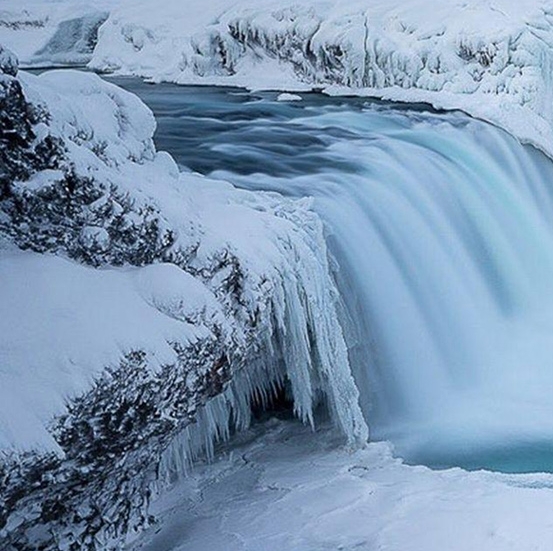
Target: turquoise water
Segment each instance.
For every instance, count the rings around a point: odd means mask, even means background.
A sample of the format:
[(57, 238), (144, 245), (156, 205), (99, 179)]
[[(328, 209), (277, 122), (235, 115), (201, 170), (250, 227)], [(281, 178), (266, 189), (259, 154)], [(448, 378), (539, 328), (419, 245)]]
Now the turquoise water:
[(324, 221), (343, 307), (343, 324), (347, 332), (350, 357), (373, 438), (392, 440), (398, 454), (410, 462), (442, 467), (488, 468), (510, 472), (553, 471), (553, 164), (541, 154), (520, 144), (501, 130), (458, 113), (438, 113), (421, 106), (400, 106), (351, 98), (329, 98), (319, 94), (303, 94), (302, 102), (277, 102), (275, 93), (250, 93), (236, 89), (145, 84), (132, 79), (117, 79), (117, 83), (140, 95), (153, 110), (158, 121), (157, 147), (169, 151), (183, 168), (222, 178), (246, 189), (278, 191), (292, 197), (314, 197), (313, 207)]

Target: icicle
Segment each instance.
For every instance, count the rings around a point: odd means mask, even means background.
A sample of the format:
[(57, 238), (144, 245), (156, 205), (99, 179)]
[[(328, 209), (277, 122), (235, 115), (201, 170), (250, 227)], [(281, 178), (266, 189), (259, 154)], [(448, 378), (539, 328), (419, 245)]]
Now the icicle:
[(213, 461), (216, 443), (228, 440), (232, 430), (244, 430), (250, 426), (252, 418), (252, 404), (260, 397), (259, 401), (265, 407), (269, 404), (271, 397), (275, 396), (284, 379), (284, 373), (280, 371), (277, 363), (268, 361), (244, 368), (231, 380), (224, 392), (208, 401), (198, 413), (196, 422), (186, 427), (175, 439), (163, 455), (159, 467), (160, 479), (166, 483), (187, 475), (192, 464), (201, 457), (205, 457), (208, 461)]
[(272, 307), (265, 331), (260, 333), (261, 344), (259, 357), (237, 371), (223, 393), (207, 402), (198, 414), (196, 422), (185, 429), (165, 452), (160, 465), (161, 477), (168, 481), (185, 474), (192, 463), (202, 456), (212, 461), (216, 442), (227, 440), (233, 430), (241, 431), (249, 427), (252, 420), (252, 405), (257, 403), (266, 409), (279, 389), (287, 382), (292, 394), (294, 414), (314, 428), (313, 408), (322, 400), (329, 406), (330, 412), (351, 444), (362, 444), (368, 439), (368, 430), (358, 405), (358, 392), (351, 375), (346, 346), (337, 313), (337, 293), (330, 275), (321, 223), (318, 218), (303, 212), (310, 224), (303, 224), (304, 233), (294, 243), (280, 242), (283, 256), (287, 261), (282, 268), (272, 290)]

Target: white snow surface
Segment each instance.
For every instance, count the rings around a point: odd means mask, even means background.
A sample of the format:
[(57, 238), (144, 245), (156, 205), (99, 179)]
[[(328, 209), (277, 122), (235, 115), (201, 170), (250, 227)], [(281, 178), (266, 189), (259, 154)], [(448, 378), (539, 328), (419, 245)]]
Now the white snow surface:
[[(174, 265), (158, 264), (141, 268), (128, 267), (92, 269), (60, 257), (17, 251), (5, 243), (0, 249), (0, 303), (3, 307), (0, 322), (0, 450), (58, 449), (46, 428), (56, 415), (64, 414), (67, 400), (86, 392), (107, 367), (116, 367), (126, 352), (145, 350), (152, 370), (175, 361), (175, 355), (168, 343), (190, 344), (198, 339), (222, 338), (226, 348), (255, 356), (255, 351), (246, 350), (247, 318), (258, 316), (259, 352), (278, 336), (298, 416), (312, 423), (312, 409), (320, 391), (327, 395), (336, 420), (351, 441), (365, 442), (368, 432), (357, 403), (358, 394), (349, 370), (346, 347), (336, 315), (337, 295), (330, 276), (321, 221), (310, 209), (309, 201), (291, 201), (276, 194), (239, 191), (229, 184), (190, 173), (180, 173), (169, 154), (155, 151), (152, 138), (156, 123), (151, 112), (139, 99), (92, 74), (71, 70), (58, 70), (36, 76), (20, 72), (25, 94), (32, 103), (44, 105), (52, 115), (48, 125), (42, 123), (35, 128), (39, 138), (48, 133), (62, 137), (77, 172), (132, 198), (135, 209), (146, 205), (157, 209), (165, 226), (172, 229), (176, 237), (175, 250), (198, 249), (189, 267), (196, 277)], [(242, 308), (237, 312), (229, 307), (219, 289), (226, 272), (217, 270), (212, 278), (201, 276), (226, 251), (238, 258), (243, 276)], [(44, 170), (27, 182), (13, 183), (34, 191), (60, 178), (60, 170)], [(88, 225), (80, 237), (103, 246), (110, 240), (105, 229)]]
[(238, 85), (255, 89), (268, 88), (292, 91), (317, 86), (332, 94), (359, 94), (408, 102), (427, 102), (439, 108), (462, 110), (503, 127), (524, 142), (531, 143), (553, 157), (553, 47), (553, 2), (549, 0), (450, 0), (438, 3), (433, 0), (326, 0), (208, 0), (204, 2), (165, 1), (161, 10), (156, 0), (103, 0), (92, 7), (81, 0), (37, 1), (5, 0), (0, 13), (0, 41), (17, 53), (25, 64), (32, 65), (87, 62), (91, 54), (85, 53), (73, 27), (59, 29), (63, 22), (79, 20), (83, 29), (100, 13), (110, 14), (99, 30), (99, 39), (89, 67), (171, 82)]
[(153, 504), (153, 511), (161, 521), (128, 548), (134, 551), (157, 551), (163, 549), (178, 551), (319, 551), (323, 550), (362, 551), (550, 551), (553, 538), (550, 510), (553, 506), (553, 475), (547, 474), (509, 475), (483, 471), (469, 472), (458, 469), (439, 471), (409, 466), (394, 458), (389, 443), (374, 443), (352, 452), (336, 445), (332, 432), (323, 429), (314, 435), (296, 422), (273, 419), (254, 427), (221, 450), (217, 462), (207, 466), (199, 466)]
[(428, 102), (439, 108), (459, 109), (503, 127), (524, 142), (529, 142), (553, 156), (553, 82), (553, 3), (548, 0), (450, 0), (443, 2), (427, 0), (353, 0), (348, 2), (307, 0), (214, 0), (198, 3), (167, 2), (160, 11), (153, 0), (137, 0), (114, 9), (99, 33), (99, 41), (90, 64), (92, 68), (181, 83), (235, 84), (252, 88), (271, 88), (289, 90), (318, 86), (333, 94), (354, 93), (408, 102)]
[(190, 316), (200, 308), (208, 311), (210, 316), (221, 315), (217, 303), (212, 295), (191, 276), (173, 265), (158, 265), (139, 269), (99, 270), (83, 266), (59, 257), (15, 250), (4, 252), (0, 257), (0, 270), (2, 315), (0, 319), (0, 355), (2, 359), (0, 394), (0, 447), (57, 449), (56, 443), (42, 425), (64, 410), (65, 399), (88, 390), (94, 379), (107, 366), (115, 366), (124, 354), (134, 350), (145, 350), (150, 353), (150, 367), (176, 362), (175, 354), (168, 342), (192, 343), (209, 335), (207, 328), (181, 321), (163, 313), (163, 303), (170, 303), (172, 288), (182, 288), (181, 299), (191, 295), (191, 301), (185, 305)]

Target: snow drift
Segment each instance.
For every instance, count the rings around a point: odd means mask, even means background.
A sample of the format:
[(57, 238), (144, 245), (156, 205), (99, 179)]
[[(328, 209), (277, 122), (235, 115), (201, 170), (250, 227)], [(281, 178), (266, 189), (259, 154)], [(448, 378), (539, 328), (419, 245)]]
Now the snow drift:
[[(190, 457), (221, 434), (221, 430), (247, 427), (250, 404), (260, 393), (268, 397), (278, 386), (288, 386), (298, 417), (313, 424), (313, 407), (323, 399), (351, 444), (366, 442), (367, 429), (357, 403), (358, 394), (350, 373), (346, 348), (336, 314), (336, 293), (328, 268), (322, 224), (305, 201), (289, 201), (276, 194), (254, 194), (190, 173), (181, 174), (169, 154), (155, 152), (152, 137), (156, 124), (150, 111), (134, 96), (90, 74), (62, 70), (37, 76), (19, 73), (13, 57), (1, 49), (0, 109), (3, 115), (0, 191), (0, 300), (3, 305), (0, 341), (3, 366), (0, 376), (0, 497), (0, 541), (6, 545), (64, 545), (68, 548), (118, 548), (128, 532), (149, 523), (147, 507), (163, 451), (186, 429), (190, 435), (199, 430), (204, 438), (182, 444)], [(214, 425), (197, 414), (205, 406), (208, 411), (225, 406)]]
[(6, 3), (0, 15), (0, 40), (17, 52), (27, 65), (86, 63), (94, 69), (181, 83), (231, 84), (255, 88), (297, 89), (319, 87), (330, 93), (355, 93), (407, 102), (427, 102), (439, 108), (463, 110), (502, 127), (524, 142), (529, 142), (552, 156), (553, 121), (552, 88), (553, 3), (549, 0), (533, 0), (522, 3), (513, 0), (434, 3), (430, 0), (326, 2), (314, 0), (278, 2), (274, 0), (215, 0), (189, 5), (177, 1), (165, 3), (161, 11), (153, 0), (119, 1), (96, 3), (94, 9), (79, 1)]

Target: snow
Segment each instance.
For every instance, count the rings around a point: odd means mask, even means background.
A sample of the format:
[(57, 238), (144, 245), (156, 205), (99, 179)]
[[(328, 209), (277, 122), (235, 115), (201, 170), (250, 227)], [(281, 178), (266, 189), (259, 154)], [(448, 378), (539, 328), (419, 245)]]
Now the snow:
[(91, 55), (98, 26), (105, 20), (115, 3), (110, 0), (95, 0), (94, 5), (84, 0), (59, 1), (53, 0), (38, 1), (34, 0), (22, 2), (16, 1), (3, 2), (0, 6), (0, 42), (16, 52), (23, 64), (36, 66), (69, 65), (85, 65), (90, 59)]
[[(49, 132), (68, 140), (74, 160), (82, 170), (90, 170), (92, 166), (101, 166), (107, 163), (114, 168), (128, 164), (129, 159), (142, 160), (155, 160), (155, 153), (151, 138), (155, 129), (155, 121), (153, 116), (136, 96), (105, 82), (95, 75), (73, 70), (57, 70), (44, 73), (37, 77), (22, 72), (19, 77), (26, 85), (26, 96), (33, 103), (46, 105), (53, 118), (49, 125)], [(104, 162), (99, 165), (99, 151)], [(95, 168), (96, 173), (101, 169)]]
[(98, 43), (91, 62), (93, 68), (176, 82), (239, 85), (254, 89), (265, 88), (292, 90), (315, 86), (327, 89), (329, 93), (355, 93), (408, 102), (428, 102), (439, 108), (460, 109), (501, 126), (522, 140), (533, 144), (552, 155), (553, 115), (551, 96), (551, 46), (553, 42), (553, 3), (537, 0), (521, 3), (514, 0), (453, 2), (437, 3), (429, 0), (326, 2), (307, 0), (301, 2), (249, 1), (218, 1), (183, 7), (179, 2), (165, 4), (164, 10), (154, 10), (151, 0), (142, 0), (115, 9), (100, 30)]
[[(265, 374), (289, 380), (297, 414), (307, 422), (312, 422), (312, 412), (321, 394), (326, 396), (336, 421), (352, 443), (364, 443), (368, 431), (357, 404), (358, 396), (350, 371), (344, 339), (336, 316), (337, 296), (330, 274), (321, 220), (310, 210), (309, 200), (291, 201), (277, 194), (240, 191), (229, 184), (188, 172), (180, 174), (171, 156), (155, 151), (152, 138), (156, 123), (150, 110), (135, 96), (93, 75), (71, 70), (58, 70), (39, 75), (19, 74), (27, 99), (49, 111), (51, 119), (37, 128), (37, 134), (62, 138), (75, 171), (131, 201), (133, 209), (126, 217), (130, 226), (142, 210), (158, 212), (163, 228), (171, 229), (176, 237), (172, 249), (177, 256), (192, 251), (185, 270), (162, 262), (153, 266), (92, 269), (55, 256), (0, 250), (1, 279), (7, 282), (0, 291), (3, 310), (0, 349), (4, 361), (0, 373), (0, 449), (60, 451), (46, 429), (55, 417), (64, 413), (68, 399), (84, 394), (108, 367), (114, 368), (129, 351), (144, 350), (153, 369), (175, 361), (174, 343), (184, 346), (199, 339), (221, 339), (243, 375), (256, 361)], [(105, 228), (92, 224), (84, 225), (79, 238), (81, 243), (105, 251), (111, 240)], [(43, 170), (26, 182), (14, 182), (14, 187), (34, 192), (53, 184), (61, 175), (59, 170)], [(257, 377), (255, 384), (230, 387), (245, 413), (255, 393), (275, 380)], [(224, 258), (235, 258), (240, 285), (239, 307), (224, 286), (234, 264), (218, 268)], [(230, 415), (241, 415), (228, 407), (225, 422), (230, 423)], [(277, 375), (273, 363), (277, 361), (284, 367)], [(207, 429), (208, 440), (217, 434)]]
[(408, 102), (426, 102), (443, 109), (459, 109), (503, 127), (515, 136), (553, 156), (553, 114), (552, 89), (553, 1), (475, 0), (436, 3), (430, 0), (354, 1), (349, 2), (310, 0), (278, 2), (274, 0), (212, 0), (200, 3), (165, 2), (162, 11), (154, 0), (104, 0), (93, 7), (79, 0), (37, 3), (7, 0), (0, 15), (0, 41), (15, 51), (26, 65), (89, 63), (92, 69), (135, 75), (158, 81), (246, 86), (252, 89), (305, 90), (316, 86), (332, 94), (357, 94)]
[[(65, 410), (66, 399), (79, 395), (89, 389), (95, 378), (108, 366), (116, 367), (121, 357), (134, 350), (144, 350), (148, 353), (150, 367), (172, 363), (176, 360), (175, 353), (168, 343), (176, 341), (185, 345), (206, 336), (206, 329), (177, 319), (158, 297), (168, 301), (164, 281), (177, 281), (183, 292), (181, 296), (183, 300), (190, 294), (199, 302), (201, 296), (189, 283), (190, 276), (175, 266), (165, 265), (154, 266), (157, 272), (153, 278), (152, 267), (97, 270), (51, 255), (42, 255), (30, 252), (14, 251), (0, 255), (0, 301), (3, 307), (0, 322), (0, 353), (3, 363), (0, 390), (0, 449), (58, 449), (56, 444), (43, 425)], [(214, 316), (217, 312), (216, 301), (212, 298), (204, 304)]]
[(277, 96), (277, 101), (301, 101), (302, 99), (300, 95), (287, 93), (282, 93)]
[(240, 435), (234, 443), (220, 449), (218, 459), (208, 466), (197, 466), (188, 476), (154, 502), (152, 510), (160, 519), (160, 523), (147, 532), (129, 549), (147, 551), (169, 548), (178, 551), (205, 549), (212, 551), (278, 551), (285, 549), (292, 551), (348, 550), (455, 551), (479, 550), (494, 551), (549, 551), (553, 537), (550, 513), (553, 502), (553, 476), (549, 474), (507, 475), (482, 471), (468, 472), (458, 469), (435, 471), (422, 467), (411, 467), (394, 458), (389, 443), (374, 443), (352, 452), (337, 446), (339, 441), (330, 430), (322, 428), (315, 434), (295, 422), (272, 419)]

